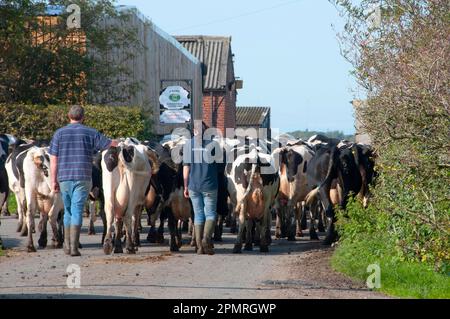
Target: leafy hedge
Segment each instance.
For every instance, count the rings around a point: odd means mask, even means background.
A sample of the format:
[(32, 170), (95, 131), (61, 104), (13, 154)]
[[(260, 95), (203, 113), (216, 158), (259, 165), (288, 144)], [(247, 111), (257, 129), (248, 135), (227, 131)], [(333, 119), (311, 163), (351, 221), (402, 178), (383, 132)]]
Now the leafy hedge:
[[(50, 105), (48, 106), (19, 104), (13, 105), (0, 104), (0, 133), (8, 133), (19, 137), (40, 140), (49, 140), (57, 129), (67, 124), (68, 120), (67, 115), (69, 107), (60, 105)], [(85, 124), (95, 128), (107, 136), (112, 138), (127, 137), (136, 137), (140, 139), (148, 139), (151, 135), (151, 117), (138, 107), (123, 107), (101, 106), (88, 105), (84, 107), (86, 112), (85, 117)]]

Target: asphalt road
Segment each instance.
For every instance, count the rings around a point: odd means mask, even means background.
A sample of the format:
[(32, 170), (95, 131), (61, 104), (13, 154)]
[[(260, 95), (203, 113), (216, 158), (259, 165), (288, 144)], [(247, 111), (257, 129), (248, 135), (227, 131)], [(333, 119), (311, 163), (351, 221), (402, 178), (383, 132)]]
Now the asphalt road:
[[(25, 252), (26, 238), (21, 237), (15, 231), (17, 220), (13, 217), (1, 217), (0, 235), (7, 249), (0, 259), (0, 298), (189, 298), (359, 298), (385, 298), (380, 294), (366, 289), (362, 283), (355, 282), (332, 270), (328, 264), (333, 248), (326, 248), (317, 241), (310, 241), (308, 237), (298, 238), (296, 242), (281, 240), (273, 241), (269, 253), (261, 254), (257, 248), (250, 252), (245, 251), (241, 254), (231, 254), (235, 235), (229, 234), (225, 227), (223, 243), (215, 243), (216, 254), (212, 256), (196, 255), (193, 248), (188, 245), (190, 237), (185, 233), (183, 239), (184, 244), (178, 253), (169, 253), (168, 232), (165, 233), (165, 243), (161, 245), (147, 243), (145, 239), (148, 228), (144, 226), (144, 231), (141, 235), (142, 245), (136, 255), (119, 254), (106, 256), (101, 248), (101, 223), (99, 219), (96, 223), (97, 235), (87, 236), (87, 219), (85, 219), (81, 237), (82, 248), (82, 257), (67, 257), (62, 251), (49, 248), (30, 253)], [(73, 263), (79, 266), (81, 275), (80, 288), (68, 288), (67, 283), (67, 267)], [(33, 234), (37, 248), (38, 234)], [(50, 243), (51, 229), (48, 226)]]

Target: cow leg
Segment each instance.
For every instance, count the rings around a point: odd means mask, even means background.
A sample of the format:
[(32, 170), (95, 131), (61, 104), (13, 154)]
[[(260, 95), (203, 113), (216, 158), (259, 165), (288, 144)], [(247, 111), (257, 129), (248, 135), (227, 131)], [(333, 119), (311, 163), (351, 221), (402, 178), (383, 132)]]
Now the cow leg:
[(157, 233), (156, 239), (156, 243), (163, 244), (164, 242), (164, 227), (165, 219), (162, 213), (160, 216), (160, 222)]
[(194, 220), (192, 216), (189, 220), (188, 225), (188, 234), (189, 236), (193, 236), (194, 232), (194, 225), (193, 220)]
[(214, 241), (218, 241), (220, 242), (222, 241), (223, 225), (223, 217), (222, 215), (218, 215), (217, 220), (217, 222), (214, 233)]
[(2, 215), (5, 216), (9, 216), (11, 215), (8, 208), (8, 200), (9, 194), (7, 194), (5, 200), (4, 204), (3, 202), (2, 211)]
[(246, 234), (244, 250), (248, 251), (252, 251), (253, 249), (253, 236), (252, 232), (254, 224), (254, 222), (252, 219), (248, 219), (246, 222)]
[(20, 232), (20, 236), (24, 237), (27, 236), (28, 230), (26, 219), (27, 214), (26, 205), (26, 201), (24, 197), (26, 195), (22, 194), (23, 191), (21, 189), (21, 193), (17, 196), (16, 195), (17, 208), (18, 218), (19, 216), (17, 231)]
[(181, 224), (177, 229), (176, 234), (177, 245), (180, 249), (182, 246), (182, 232), (184, 229), (185, 222), (183, 220)]
[[(108, 255), (112, 253), (113, 247), (112, 231), (114, 222), (114, 217), (112, 205), (111, 203), (105, 203), (104, 210), (105, 218), (106, 220), (104, 232), (105, 234), (103, 242), (103, 247), (104, 253)], [(106, 234), (105, 232), (106, 229)]]
[(287, 209), (288, 214), (286, 220), (287, 218), (287, 233), (287, 237), (288, 241), (295, 241), (296, 229), (296, 207), (294, 206), (289, 205)]
[(20, 200), (19, 196), (16, 195), (15, 198), (16, 196), (17, 209), (18, 223), (17, 227), (16, 232), (21, 232), (23, 227), (24, 219), (24, 214), (22, 205), (22, 201)]
[[(236, 240), (233, 250), (233, 253), (241, 253), (242, 251), (242, 246), (243, 236), (246, 224), (246, 222), (245, 218), (238, 218), (239, 222), (238, 234)], [(242, 206), (241, 209), (244, 209)]]
[(135, 218), (134, 224), (133, 235), (134, 246), (137, 251), (139, 246), (141, 246), (140, 241), (140, 233), (139, 228), (138, 228), (140, 223), (136, 222), (139, 221), (141, 221), (141, 217), (142, 207), (139, 206), (136, 211), (135, 214), (136, 217)]
[(315, 227), (315, 218), (314, 214), (316, 210), (314, 207), (315, 206), (313, 206), (309, 208), (310, 214), (310, 224), (309, 228), (310, 238), (312, 240), (318, 240), (319, 238), (316, 232)]
[(281, 239), (281, 222), (282, 224), (281, 217), (281, 211), (280, 207), (279, 207), (275, 209), (276, 213), (275, 238), (276, 239)]
[(230, 219), (230, 232), (233, 234), (238, 233), (238, 227), (237, 216), (235, 214), (231, 214)]
[(96, 202), (92, 200), (89, 200), (89, 221), (88, 235), (95, 235), (95, 229), (94, 224), (96, 220), (96, 207), (95, 209)]
[(62, 239), (59, 235), (58, 226), (57, 228), (58, 222), (58, 212), (51, 211), (49, 214), (49, 219), (52, 230), (53, 235), (52, 238), (52, 246), (54, 249), (61, 248), (62, 248)]
[(59, 247), (59, 244), (58, 247), (56, 248), (62, 248), (63, 247), (64, 237), (63, 233), (64, 225), (63, 217), (64, 215), (64, 209), (62, 209), (59, 213), (58, 211), (57, 220), (57, 240), (58, 244), (60, 243), (61, 246)]
[(34, 227), (34, 213), (36, 208), (35, 205), (35, 201), (33, 197), (33, 194), (29, 194), (28, 196), (27, 194), (27, 200), (28, 206), (27, 204), (26, 222), (26, 226), (29, 231), (27, 233), (28, 238), (27, 249), (28, 252), (36, 252), (36, 249), (33, 242), (32, 234), (32, 230)]
[(135, 254), (136, 252), (134, 244), (135, 238), (134, 240), (133, 235), (136, 231), (139, 235), (138, 227), (139, 229), (139, 221), (135, 218), (137, 217), (129, 216), (127, 213), (124, 219), (125, 230), (126, 244), (126, 250), (127, 254)]
[(40, 236), (38, 242), (39, 248), (43, 249), (46, 248), (47, 244), (47, 226), (48, 216), (46, 213), (42, 213), (41, 216), (38, 226), (38, 229), (40, 233)]
[(176, 241), (177, 221), (175, 219), (171, 211), (168, 215), (168, 223), (170, 235), (170, 251), (174, 251), (173, 252), (179, 251), (179, 248), (176, 242)]
[(267, 228), (270, 227), (270, 219), (271, 221), (270, 214), (270, 208), (266, 206), (265, 214), (258, 224), (259, 228), (260, 236), (260, 251), (261, 253), (265, 253), (269, 252), (268, 245), (269, 245), (267, 239)]
[(318, 231), (321, 232), (325, 232), (324, 222), (323, 217), (323, 210), (321, 205), (318, 205), (317, 211), (318, 223)]
[(189, 228), (189, 221), (182, 221), (182, 231), (184, 232), (188, 232)]
[(116, 218), (116, 224), (115, 228), (116, 232), (115, 231), (114, 246), (114, 253), (123, 253), (122, 243), (123, 225), (123, 219)]
[(336, 232), (333, 218), (329, 218), (328, 216), (327, 220), (328, 224), (327, 233), (326, 237), (324, 241), (324, 245), (330, 245), (337, 240), (337, 232)]

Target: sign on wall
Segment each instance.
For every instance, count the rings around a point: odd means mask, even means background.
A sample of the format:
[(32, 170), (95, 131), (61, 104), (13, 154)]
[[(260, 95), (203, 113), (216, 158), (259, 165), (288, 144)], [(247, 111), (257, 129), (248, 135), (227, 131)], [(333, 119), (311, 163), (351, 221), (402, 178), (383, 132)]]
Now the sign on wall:
[(160, 122), (164, 124), (179, 124), (183, 123), (190, 122), (191, 118), (191, 96), (190, 92), (181, 86), (167, 86), (161, 93), (159, 98), (160, 106)]

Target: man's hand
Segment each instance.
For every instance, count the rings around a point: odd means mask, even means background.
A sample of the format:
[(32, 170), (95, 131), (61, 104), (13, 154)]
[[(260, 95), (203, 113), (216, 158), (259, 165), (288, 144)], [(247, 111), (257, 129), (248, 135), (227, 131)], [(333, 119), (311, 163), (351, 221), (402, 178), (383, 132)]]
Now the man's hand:
[(184, 196), (187, 200), (189, 197), (189, 191), (187, 187), (185, 187), (184, 190)]
[(59, 193), (60, 191), (59, 183), (57, 181), (53, 181), (55, 182), (52, 182), (52, 191), (55, 193)]

